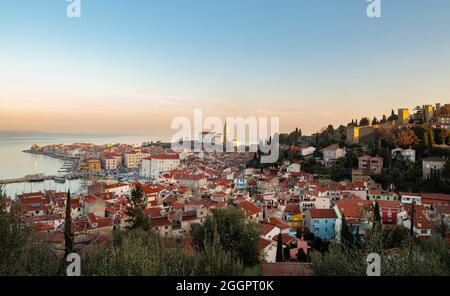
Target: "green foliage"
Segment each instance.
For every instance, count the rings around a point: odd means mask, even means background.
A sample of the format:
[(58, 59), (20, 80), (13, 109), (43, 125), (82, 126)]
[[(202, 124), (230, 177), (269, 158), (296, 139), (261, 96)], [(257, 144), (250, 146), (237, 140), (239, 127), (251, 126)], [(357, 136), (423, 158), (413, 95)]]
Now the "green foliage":
[(360, 126), (366, 126), (370, 125), (370, 121), (369, 118), (365, 117), (363, 117), (360, 121)]
[(145, 231), (137, 229), (121, 233), (122, 237), (119, 244), (110, 244), (96, 247), (96, 249), (88, 251), (83, 260), (83, 275), (92, 276), (92, 275), (103, 276), (228, 276), (243, 275), (244, 269), (242, 263), (238, 260), (234, 259), (230, 253), (224, 251), (220, 244), (217, 232), (211, 242), (206, 241), (203, 250), (198, 252), (189, 252), (184, 250), (178, 246), (171, 245), (157, 234), (151, 231)]
[(258, 240), (260, 233), (258, 225), (254, 223), (246, 221), (244, 213), (240, 210), (230, 207), (222, 209), (218, 209), (215, 211), (213, 216), (207, 218), (204, 224), (193, 226), (193, 234), (194, 244), (198, 246), (200, 250), (204, 249), (205, 242), (212, 242), (215, 232), (217, 232), (221, 244), (224, 250), (233, 254), (234, 257), (243, 261), (246, 266), (252, 266), (259, 263), (260, 256), (258, 248)]
[(330, 247), (328, 252), (322, 253), (313, 251), (311, 254), (311, 259), (315, 276), (361, 276), (365, 275), (366, 267), (365, 259), (360, 250), (352, 249), (351, 250), (344, 248), (336, 244), (332, 244)]
[(383, 230), (383, 236), (384, 248), (386, 249), (401, 248), (405, 247), (408, 242), (409, 244), (410, 235), (408, 230), (404, 227), (395, 225), (396, 226), (389, 227)]
[(51, 249), (42, 241), (35, 239), (31, 239), (31, 227), (20, 216), (9, 213), (6, 210), (5, 195), (2, 187), (0, 185), (0, 275), (17, 276), (34, 276), (41, 275), (43, 276), (58, 275), (60, 271), (60, 267), (58, 259)]
[(311, 244), (311, 248), (315, 250), (323, 253), (328, 251), (328, 250), (330, 243), (327, 241), (322, 240), (320, 237), (315, 237)]
[(283, 262), (283, 250), (282, 235), (283, 234), (279, 233), (277, 239), (277, 243), (276, 258), (276, 262)]
[(356, 240), (349, 225), (348, 225), (344, 214), (342, 217), (342, 224), (340, 241), (342, 246), (345, 246), (343, 247), (351, 249), (355, 248), (356, 242)]
[(290, 248), (289, 244), (284, 248), (283, 253), (284, 251), (284, 260), (286, 261), (290, 261)]
[[(390, 229), (387, 234), (385, 230), (381, 231), (374, 229), (368, 237), (362, 248), (350, 248), (344, 245), (333, 244), (329, 247), (329, 251), (325, 253), (313, 252), (311, 256), (315, 275), (324, 276), (365, 276), (367, 266), (366, 261), (367, 255), (374, 252), (380, 255), (381, 259), (381, 274), (384, 276), (420, 276), (443, 275), (450, 275), (450, 247), (441, 237), (435, 237), (430, 240), (418, 240), (412, 241), (409, 237), (407, 231), (400, 229)], [(384, 249), (397, 248), (391, 251), (384, 251)]]
[(300, 138), (302, 135), (302, 133), (300, 129), (296, 128), (297, 129), (289, 134), (280, 134), (279, 137), (279, 142), (280, 144), (293, 145), (297, 145), (299, 142)]
[(375, 223), (379, 226), (383, 225), (382, 224), (381, 216), (380, 211), (380, 207), (378, 202), (375, 202), (374, 211), (374, 223)]
[(435, 128), (437, 129), (433, 129), (435, 142), (437, 145), (441, 145), (446, 143), (447, 137), (447, 130), (442, 128)]
[(64, 258), (66, 258), (69, 254), (73, 253), (74, 243), (74, 239), (72, 231), (72, 227), (71, 208), (71, 200), (70, 189), (67, 194), (66, 203), (65, 221), (64, 226), (65, 251)]
[(304, 251), (303, 248), (301, 248), (298, 250), (297, 257), (298, 262), (304, 262), (302, 263), (308, 262), (308, 257)]
[(349, 162), (347, 157), (342, 157), (337, 160), (331, 167), (327, 168), (328, 172), (328, 174), (333, 181), (337, 181), (337, 182), (345, 180), (351, 180), (351, 174), (352, 170), (351, 167), (348, 167)]
[(145, 215), (144, 210), (146, 207), (146, 200), (144, 196), (143, 191), (142, 185), (138, 183), (133, 189), (131, 193), (130, 206), (127, 208), (126, 213), (129, 217), (126, 221), (129, 223), (128, 228), (131, 229), (138, 229), (149, 230), (149, 218)]

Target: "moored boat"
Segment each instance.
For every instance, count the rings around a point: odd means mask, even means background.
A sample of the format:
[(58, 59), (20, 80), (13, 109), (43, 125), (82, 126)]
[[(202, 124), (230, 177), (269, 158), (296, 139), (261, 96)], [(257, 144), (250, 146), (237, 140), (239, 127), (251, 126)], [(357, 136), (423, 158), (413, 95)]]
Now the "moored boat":
[(60, 183), (64, 183), (66, 182), (66, 178), (61, 176), (54, 176), (53, 179), (55, 182)]

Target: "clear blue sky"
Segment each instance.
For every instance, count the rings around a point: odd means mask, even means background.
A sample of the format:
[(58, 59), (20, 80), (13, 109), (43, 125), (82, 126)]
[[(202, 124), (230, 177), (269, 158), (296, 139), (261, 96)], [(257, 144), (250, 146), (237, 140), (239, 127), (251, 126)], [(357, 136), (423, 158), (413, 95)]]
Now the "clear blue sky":
[(399, 107), (411, 107), (420, 104), (450, 101), (450, 0), (382, 0), (382, 19), (371, 19), (366, 16), (367, 1), (361, 0), (82, 0), (82, 19), (69, 19), (65, 14), (66, 0), (0, 0), (0, 119), (0, 129), (66, 131), (149, 131), (153, 129), (169, 129), (172, 116), (191, 115), (193, 108), (204, 108), (209, 115), (279, 115), (284, 131), (299, 126), (306, 132), (313, 132), (328, 124), (344, 124), (354, 117), (381, 115)]

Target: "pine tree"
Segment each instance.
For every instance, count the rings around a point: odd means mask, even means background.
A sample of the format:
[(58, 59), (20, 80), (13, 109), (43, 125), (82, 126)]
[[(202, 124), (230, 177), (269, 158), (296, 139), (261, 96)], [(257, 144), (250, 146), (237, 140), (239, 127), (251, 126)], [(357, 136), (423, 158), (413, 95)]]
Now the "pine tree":
[(72, 227), (71, 208), (71, 197), (70, 190), (69, 188), (67, 195), (66, 201), (65, 222), (64, 229), (65, 247), (64, 262), (66, 261), (65, 260), (69, 254), (73, 253), (74, 247), (74, 239), (72, 231)]
[(131, 194), (130, 204), (126, 211), (126, 213), (128, 216), (127, 222), (129, 223), (128, 228), (133, 229), (137, 229), (137, 228), (145, 230), (149, 230), (149, 218), (145, 215), (144, 210), (146, 207), (146, 200), (144, 196), (143, 191), (142, 185), (138, 183), (132, 191)]
[(283, 251), (282, 234), (280, 233), (278, 234), (277, 243), (276, 261), (277, 262), (283, 262)]

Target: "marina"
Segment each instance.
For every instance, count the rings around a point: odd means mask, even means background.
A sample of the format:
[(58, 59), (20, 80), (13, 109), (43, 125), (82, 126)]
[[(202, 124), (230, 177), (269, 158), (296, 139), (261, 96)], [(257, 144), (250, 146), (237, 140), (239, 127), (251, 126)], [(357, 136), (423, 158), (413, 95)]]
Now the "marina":
[(74, 180), (79, 179), (83, 176), (74, 174), (69, 174), (64, 176), (58, 175), (50, 175), (38, 174), (36, 175), (28, 175), (24, 177), (20, 178), (17, 178), (0, 180), (0, 185), (4, 185), (18, 183), (38, 183), (43, 182), (49, 180), (53, 180), (56, 182), (61, 183), (65, 183), (66, 180)]

